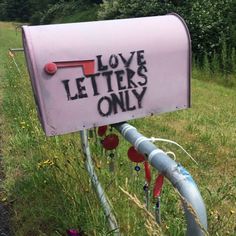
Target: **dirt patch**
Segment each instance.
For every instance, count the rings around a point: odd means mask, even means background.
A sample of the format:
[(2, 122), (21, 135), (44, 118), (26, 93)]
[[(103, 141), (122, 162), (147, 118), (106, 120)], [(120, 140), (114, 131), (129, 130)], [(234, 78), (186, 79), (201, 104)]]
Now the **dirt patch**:
[[(2, 146), (3, 144), (3, 119), (0, 115), (0, 236), (11, 236), (12, 234), (10, 230), (10, 221), (9, 223), (10, 216), (9, 212), (10, 212), (9, 206), (4, 202), (2, 201), (3, 199), (4, 193), (4, 189), (2, 189), (2, 182), (4, 181), (5, 177), (3, 166), (2, 164), (3, 160)], [(1, 85), (0, 88), (0, 107), (2, 104), (2, 94)], [(0, 112), (1, 115), (3, 113), (1, 112)], [(1, 28), (1, 24), (0, 22), (0, 26)], [(0, 82), (1, 84), (1, 80)]]
[(5, 205), (1, 204), (0, 205), (0, 236), (10, 236), (12, 235), (10, 229), (9, 224), (10, 226), (9, 219), (10, 218), (9, 211), (9, 207)]
[[(9, 208), (7, 205), (7, 204), (0, 202), (0, 236), (8, 236), (13, 235), (10, 233), (10, 229), (9, 224), (10, 226), (9, 219), (10, 217), (9, 212)], [(4, 178), (5, 178), (4, 171), (2, 167), (2, 161), (1, 144), (1, 132), (0, 135), (0, 185)], [(4, 195), (4, 191), (1, 187), (1, 184), (0, 187), (0, 196), (2, 196)], [(1, 127), (0, 128), (0, 133), (1, 131)], [(2, 200), (1, 198), (0, 201)], [(0, 125), (1, 126), (1, 122)]]

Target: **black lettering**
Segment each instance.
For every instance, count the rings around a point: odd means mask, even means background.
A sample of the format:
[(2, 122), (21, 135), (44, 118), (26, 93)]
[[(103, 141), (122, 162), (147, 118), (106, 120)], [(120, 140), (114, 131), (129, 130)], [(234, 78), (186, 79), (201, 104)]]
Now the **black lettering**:
[(127, 61), (120, 52), (118, 55), (120, 56), (120, 57), (125, 66), (125, 67), (129, 67), (131, 63), (135, 52), (130, 52), (131, 55), (128, 59)]
[(103, 72), (102, 75), (105, 76), (107, 84), (108, 92), (112, 92), (113, 91), (111, 83), (111, 76), (113, 73), (113, 71), (106, 71), (108, 72)]
[(136, 73), (132, 70), (128, 68), (126, 70), (127, 74), (128, 86), (128, 88), (134, 88), (138, 87), (132, 80), (132, 79), (135, 74)]
[(138, 107), (141, 108), (142, 108), (142, 100), (147, 88), (148, 87), (144, 87), (143, 86), (142, 91), (143, 92), (139, 93), (134, 89), (133, 88), (132, 92), (136, 98), (138, 102)]
[(146, 62), (144, 58), (144, 50), (139, 50), (141, 51), (137, 51), (137, 63), (139, 66), (147, 64), (146, 63)]
[[(98, 111), (101, 116), (109, 116), (112, 112), (112, 102), (109, 97), (105, 96), (103, 97), (100, 99), (99, 98), (97, 109), (98, 107)], [(107, 110), (105, 113), (104, 110), (102, 108), (102, 103), (105, 101), (107, 101)]]
[(126, 111), (124, 105), (125, 105), (124, 102), (123, 92), (119, 92), (119, 97), (114, 93), (111, 94), (113, 109), (115, 115), (118, 111), (118, 104), (121, 109), (123, 113), (124, 112)]
[(136, 107), (134, 106), (130, 107), (130, 101), (129, 94), (129, 90), (127, 90), (125, 91), (125, 95), (126, 107), (127, 111), (131, 111), (136, 109)]
[(110, 56), (109, 63), (110, 67), (114, 69), (117, 68), (118, 64), (119, 66), (119, 61), (117, 56), (113, 54), (113, 55)]
[(68, 101), (71, 100), (79, 99), (78, 98), (78, 94), (74, 95), (76, 96), (71, 97), (69, 85), (69, 80), (63, 80), (62, 82), (64, 86), (67, 96)]
[(126, 89), (126, 86), (122, 86), (123, 76), (125, 72), (124, 70), (117, 70), (119, 71), (115, 71), (116, 76), (117, 80), (118, 90), (122, 90)]
[(102, 62), (102, 58), (101, 60), (102, 56), (103, 55), (98, 55), (97, 58), (98, 71), (104, 71), (108, 69), (108, 66), (106, 65), (104, 66)]
[(94, 94), (92, 95), (95, 96), (96, 96), (100, 94), (98, 91), (97, 87), (96, 78), (97, 77), (101, 74), (99, 73), (95, 73), (97, 74), (93, 74), (85, 77), (87, 78), (91, 78), (92, 85)]
[(85, 86), (82, 86), (81, 84), (84, 80), (86, 78), (82, 77), (81, 78), (77, 78), (76, 81), (76, 83), (78, 91), (78, 98), (84, 98), (88, 97), (87, 93), (83, 93), (85, 90), (86, 92), (86, 90)]
[(144, 78), (144, 82), (139, 82), (137, 83), (141, 86), (143, 86), (147, 84), (147, 76), (143, 73), (147, 72), (147, 68), (145, 66), (142, 66), (138, 67), (138, 69), (137, 73), (140, 77)]

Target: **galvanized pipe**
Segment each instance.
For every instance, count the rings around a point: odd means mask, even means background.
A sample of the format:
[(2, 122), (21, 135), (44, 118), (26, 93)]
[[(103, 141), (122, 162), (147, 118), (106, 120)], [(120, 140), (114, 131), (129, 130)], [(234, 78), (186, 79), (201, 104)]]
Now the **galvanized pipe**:
[(86, 158), (86, 168), (91, 179), (92, 183), (97, 195), (104, 212), (104, 213), (107, 218), (109, 225), (110, 231), (114, 234), (112, 235), (118, 236), (120, 235), (119, 228), (118, 224), (115, 217), (112, 212), (111, 208), (105, 193), (99, 181), (94, 169), (91, 155), (88, 140), (88, 135), (87, 130), (82, 130), (84, 131), (80, 131), (81, 141), (84, 154)]
[(12, 52), (24, 52), (24, 49), (22, 48), (10, 48), (8, 49)]
[(183, 204), (187, 225), (187, 229), (186, 236), (203, 236), (207, 230), (207, 216), (205, 206), (203, 200), (196, 184), (189, 173), (179, 164), (178, 164), (165, 153), (160, 149), (159, 149), (151, 142), (148, 139), (138, 132), (136, 128), (126, 123), (120, 123), (112, 125), (124, 136), (124, 138), (128, 141), (133, 145), (134, 145), (137, 150), (144, 155), (151, 165), (155, 168), (167, 178), (178, 191), (181, 197)]

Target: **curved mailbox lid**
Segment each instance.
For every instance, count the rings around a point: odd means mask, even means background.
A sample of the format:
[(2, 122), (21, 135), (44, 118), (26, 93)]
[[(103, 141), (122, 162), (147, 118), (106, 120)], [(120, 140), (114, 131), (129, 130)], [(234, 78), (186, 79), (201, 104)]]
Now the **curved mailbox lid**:
[(191, 49), (189, 33), (184, 21), (178, 15), (168, 15), (163, 16), (80, 23), (39, 26), (23, 26), (23, 43), (32, 84), (41, 122), (47, 136), (55, 135), (72, 132), (93, 127), (110, 124), (159, 113), (168, 112), (188, 108), (190, 104), (190, 65)]

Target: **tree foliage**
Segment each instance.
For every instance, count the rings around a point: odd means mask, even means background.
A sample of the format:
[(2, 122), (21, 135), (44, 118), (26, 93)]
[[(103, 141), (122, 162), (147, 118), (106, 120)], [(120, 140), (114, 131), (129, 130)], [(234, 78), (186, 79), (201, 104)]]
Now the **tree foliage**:
[(35, 0), (0, 0), (0, 20), (28, 21), (34, 23), (49, 23), (56, 16), (60, 14), (66, 14), (64, 13), (71, 14), (66, 10), (82, 9), (93, 4), (98, 4), (102, 2), (102, 0), (58, 0), (60, 1), (54, 0), (39, 0), (41, 1)]
[[(223, 69), (228, 66), (222, 64), (230, 62), (233, 67), (235, 56), (230, 54), (235, 53), (236, 43), (236, 0), (145, 0), (82, 0), (25, 0), (0, 0), (0, 20), (7, 20), (26, 21), (32, 24), (48, 24), (54, 22), (56, 19), (65, 17), (80, 11), (90, 8), (95, 4), (100, 4), (100, 8), (98, 16), (99, 19), (111, 19), (135, 17), (150, 16), (167, 14), (172, 12), (176, 12), (184, 18), (187, 24), (191, 34), (193, 51), (200, 65), (208, 59), (210, 64), (219, 64)], [(216, 57), (220, 61), (211, 63)], [(97, 19), (95, 14), (94, 19)], [(222, 60), (226, 58), (228, 60)]]
[(144, 1), (140, 0), (104, 0), (99, 13), (99, 19), (106, 19), (123, 18), (147, 16), (169, 14), (167, 13), (175, 12), (181, 15), (185, 20), (191, 33), (193, 49), (193, 52), (203, 61), (206, 53), (208, 57), (212, 57), (215, 52), (219, 53), (221, 52), (224, 41), (226, 41), (227, 45), (232, 48), (236, 46), (236, 0), (187, 0), (183, 1), (179, 0), (174, 0), (170, 1), (166, 0), (148, 0)]

